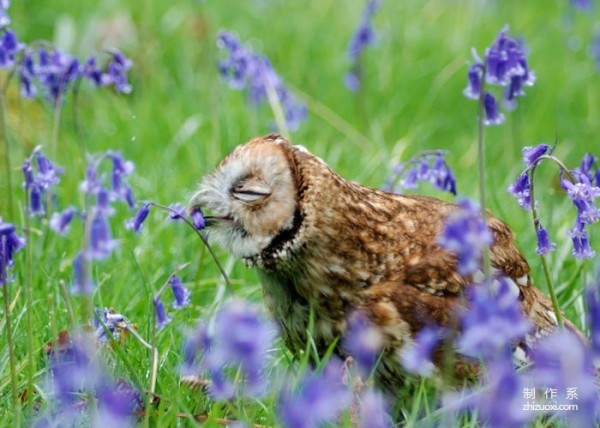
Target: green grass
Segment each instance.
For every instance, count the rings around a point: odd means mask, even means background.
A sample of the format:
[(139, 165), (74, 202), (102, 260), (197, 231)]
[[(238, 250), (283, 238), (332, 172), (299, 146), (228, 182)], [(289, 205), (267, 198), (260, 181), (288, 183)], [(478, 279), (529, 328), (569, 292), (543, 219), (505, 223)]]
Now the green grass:
[[(505, 190), (522, 169), (521, 147), (557, 140), (556, 155), (573, 168), (587, 151), (599, 153), (600, 74), (588, 53), (597, 15), (576, 13), (564, 2), (524, 3), (513, 1), (385, 1), (374, 19), (379, 41), (364, 53), (365, 86), (359, 97), (345, 89), (342, 78), (349, 67), (345, 47), (358, 21), (363, 2), (257, 0), (244, 2), (179, 0), (174, 2), (138, 1), (85, 2), (28, 0), (11, 5), (12, 27), (24, 42), (45, 38), (82, 57), (103, 47), (103, 36), (135, 62), (129, 75), (135, 91), (126, 97), (83, 84), (77, 99), (69, 97), (63, 107), (56, 162), (66, 169), (57, 190), (57, 207), (84, 206), (77, 186), (83, 178), (87, 155), (116, 149), (137, 165), (131, 181), (137, 197), (163, 203), (186, 202), (201, 179), (237, 144), (270, 131), (271, 112), (266, 106), (257, 110), (249, 106), (243, 93), (230, 90), (217, 74), (216, 63), (222, 55), (215, 47), (216, 32), (222, 28), (233, 30), (257, 51), (269, 57), (277, 71), (309, 107), (309, 118), (292, 137), (293, 142), (304, 145), (346, 178), (379, 188), (393, 165), (427, 149), (448, 149), (448, 162), (457, 175), (459, 196), (477, 197), (476, 104), (462, 96), (472, 46), (482, 53), (505, 23), (510, 25), (512, 34), (522, 36), (530, 50), (529, 62), (539, 78), (502, 127), (486, 129), (487, 206), (517, 232), (517, 244), (530, 262), (535, 283), (546, 289), (529, 214), (521, 210)], [(197, 414), (208, 410), (211, 418), (228, 417), (231, 406), (211, 403), (206, 397), (180, 387), (178, 377), (183, 332), (199, 317), (213, 313), (223, 288), (219, 272), (199, 240), (183, 226), (166, 223), (163, 214), (155, 210), (139, 236), (125, 230), (121, 225), (131, 214), (123, 208), (112, 219), (113, 232), (122, 245), (109, 259), (93, 264), (93, 274), (98, 286), (92, 300), (97, 307), (111, 307), (139, 325), (140, 335), (149, 338), (152, 324), (152, 295), (179, 265), (190, 263), (180, 274), (193, 291), (193, 305), (174, 316), (174, 321), (158, 335), (156, 344), (160, 352), (157, 393), (163, 397), (151, 426), (175, 426), (178, 413)], [(42, 348), (57, 332), (71, 327), (58, 281), (72, 282), (72, 259), (81, 247), (82, 231), (76, 224), (66, 239), (48, 231), (47, 219), (34, 219), (31, 231), (34, 345), (36, 385), (43, 385), (45, 367)], [(584, 315), (580, 293), (595, 261), (584, 263), (572, 259), (566, 231), (574, 221), (574, 212), (557, 183), (555, 170), (545, 165), (540, 168), (537, 184), (541, 217), (558, 247), (548, 258), (564, 312), (580, 326)], [(18, 203), (14, 218), (8, 217), (5, 195), (0, 195), (0, 214), (22, 226), (25, 222), (19, 165), (37, 144), (49, 154), (54, 111), (45, 103), (21, 100), (14, 81), (8, 93), (10, 153), (13, 164), (11, 191)], [(23, 285), (27, 274), (25, 251), (19, 253), (15, 265), (16, 280), (9, 287), (12, 296), (19, 390), (25, 388), (29, 370), (26, 359), (28, 345)], [(150, 360), (148, 350), (131, 338), (116, 351), (104, 353), (116, 375), (147, 383)], [(230, 275), (236, 295), (260, 302), (261, 290), (255, 273), (217, 249), (218, 256)], [(10, 427), (17, 416), (11, 402), (4, 316), (0, 322), (0, 412), (2, 424)], [(276, 425), (271, 397), (263, 403), (245, 402), (240, 415), (261, 424)], [(408, 421), (433, 411), (429, 387), (410, 404)], [(420, 192), (447, 198), (424, 186)], [(592, 236), (592, 247), (600, 251), (598, 236)], [(81, 298), (70, 297), (77, 312)]]

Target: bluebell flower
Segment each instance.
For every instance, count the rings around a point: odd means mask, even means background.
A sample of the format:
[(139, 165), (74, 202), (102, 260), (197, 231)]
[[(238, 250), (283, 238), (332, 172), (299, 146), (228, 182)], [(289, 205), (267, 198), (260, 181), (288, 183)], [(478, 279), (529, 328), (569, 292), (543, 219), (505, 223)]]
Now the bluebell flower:
[(540, 157), (546, 154), (551, 154), (552, 151), (550, 146), (546, 144), (539, 144), (538, 146), (532, 147), (524, 147), (522, 150), (523, 160), (526, 166), (526, 167), (530, 167), (537, 163)]
[(491, 288), (488, 284), (473, 284), (466, 292), (468, 304), (466, 309), (460, 313), (460, 319), (462, 331), (457, 344), (459, 352), (470, 357), (488, 359), (509, 351), (513, 341), (523, 338), (532, 328), (531, 323), (524, 317), (518, 300), (519, 292), (517, 285), (509, 278), (505, 277), (494, 278)]
[(573, 244), (573, 248), (572, 252), (573, 256), (579, 259), (590, 259), (594, 257), (596, 253), (591, 247), (589, 241), (588, 234), (585, 228), (585, 224), (580, 222), (581, 221), (576, 220), (574, 227), (566, 234), (572, 239)]
[(101, 184), (97, 176), (97, 166), (95, 162), (91, 162), (86, 169), (86, 175), (85, 180), (81, 182), (79, 187), (84, 193), (92, 195), (97, 193), (101, 189)]
[(586, 176), (590, 182), (596, 181), (596, 186), (599, 186), (600, 184), (597, 180), (598, 174), (598, 168), (594, 171), (596, 164), (597, 158), (590, 153), (586, 153), (583, 157), (578, 168), (576, 168), (576, 171)]
[(127, 74), (132, 65), (131, 61), (123, 55), (120, 51), (115, 50), (111, 52), (112, 57), (107, 67), (108, 82), (113, 85), (113, 86), (117, 92), (127, 94), (132, 91), (132, 87), (128, 81)]
[(118, 242), (112, 239), (112, 235), (109, 224), (105, 216), (102, 212), (98, 211), (95, 214), (91, 224), (89, 239), (89, 246), (86, 252), (87, 256), (91, 259), (95, 259), (99, 260), (107, 258), (118, 245)]
[(80, 76), (81, 67), (79, 61), (76, 57), (65, 53), (57, 48), (51, 52), (47, 52), (44, 48), (38, 49), (39, 57), (39, 61), (36, 76), (40, 84), (45, 91), (47, 99), (55, 105), (63, 100), (66, 93), (70, 87)]
[(430, 182), (436, 189), (449, 192), (455, 195), (457, 191), (456, 184), (456, 179), (451, 169), (448, 165), (445, 160), (446, 151), (438, 150), (419, 154), (410, 159), (408, 162), (394, 166), (391, 176), (387, 178), (386, 183), (382, 190), (397, 192), (393, 185), (406, 173), (406, 175), (400, 181), (400, 186), (406, 189), (414, 189), (418, 187), (417, 182), (422, 181)]
[(74, 207), (70, 207), (61, 212), (55, 212), (51, 217), (49, 223), (50, 228), (57, 233), (61, 235), (66, 235), (70, 229), (70, 225), (76, 214), (80, 212)]
[(204, 358), (211, 348), (214, 340), (210, 333), (209, 333), (207, 324), (201, 321), (196, 324), (195, 328), (186, 334), (183, 349), (183, 363), (181, 367), (181, 372), (182, 376), (197, 375), (197, 373), (203, 371), (205, 366), (203, 363)]
[(118, 200), (122, 200), (128, 203), (131, 209), (133, 205), (133, 198), (131, 188), (123, 182), (124, 178), (132, 174), (134, 167), (133, 162), (126, 160), (117, 152), (109, 151), (107, 154), (112, 161), (111, 186), (112, 184), (112, 197)]
[(172, 275), (169, 279), (169, 283), (171, 287), (175, 300), (172, 306), (176, 309), (180, 309), (190, 304), (190, 299), (191, 293), (182, 283), (180, 279), (177, 275)]
[(588, 12), (592, 10), (593, 8), (593, 0), (571, 0), (571, 5), (577, 9), (584, 12)]
[(186, 218), (187, 214), (186, 212), (186, 208), (183, 204), (179, 203), (173, 203), (168, 206), (169, 210), (170, 210), (169, 213), (168, 217), (170, 220), (174, 220), (174, 221)]
[(337, 360), (332, 358), (321, 372), (306, 371), (297, 389), (286, 388), (280, 393), (278, 409), (279, 419), (284, 426), (292, 428), (305, 428), (321, 426), (328, 423), (335, 424), (340, 414), (347, 409), (351, 402), (352, 395), (347, 385), (342, 381), (342, 364)]
[(287, 126), (292, 131), (296, 130), (301, 122), (306, 119), (307, 113), (306, 106), (297, 100), (285, 85), (266, 57), (258, 55), (242, 45), (236, 36), (230, 32), (220, 31), (216, 41), (218, 47), (227, 51), (230, 56), (219, 63), (219, 70), (222, 77), (229, 85), (233, 89), (239, 90), (246, 89), (251, 103), (256, 106), (268, 100), (268, 91), (271, 87), (282, 106)]
[[(25, 45), (19, 41), (15, 33), (11, 29), (6, 29), (0, 37), (0, 67), (6, 69), (14, 67), (16, 63), (16, 54), (23, 49)], [(0, 20), (1, 18), (1, 12), (0, 14)]]
[(140, 233), (142, 227), (149, 214), (151, 203), (145, 203), (136, 214), (133, 218), (128, 220), (125, 225), (127, 229), (133, 229), (136, 233)]
[(544, 338), (538, 342), (531, 352), (532, 366), (532, 380), (538, 388), (542, 390), (555, 389), (557, 393), (554, 397), (548, 397), (550, 402), (554, 401), (558, 404), (574, 404), (566, 398), (569, 389), (574, 390), (577, 396), (577, 411), (556, 413), (562, 417), (566, 418), (569, 426), (595, 426), (598, 421), (600, 406), (598, 399), (599, 391), (596, 382), (597, 372), (593, 364), (592, 354), (590, 350), (575, 333), (566, 328), (557, 330), (551, 335)]
[(16, 229), (14, 225), (8, 222), (4, 222), (0, 216), (0, 287), (12, 281), (12, 277), (8, 275), (8, 270), (14, 263), (14, 253), (25, 247), (25, 239), (21, 237), (16, 233)]
[(571, 176), (576, 180), (575, 184), (561, 174), (560, 181), (561, 187), (566, 190), (569, 197), (577, 209), (578, 213), (577, 220), (583, 224), (591, 224), (596, 222), (600, 217), (600, 212), (595, 205), (595, 199), (600, 196), (600, 188), (596, 186), (589, 180), (588, 176), (575, 170), (571, 172)]
[(383, 338), (379, 330), (373, 326), (365, 314), (359, 312), (355, 312), (349, 317), (347, 330), (343, 338), (342, 346), (346, 352), (354, 358), (362, 375), (367, 377), (373, 369), (378, 360), (383, 344)]
[(525, 171), (519, 175), (515, 182), (510, 185), (507, 190), (512, 195), (517, 198), (518, 204), (526, 210), (531, 210), (532, 206), (531, 196), (530, 191), (530, 179), (528, 171)]
[(362, 392), (359, 398), (360, 407), (357, 426), (359, 428), (391, 428), (395, 426), (389, 414), (389, 407), (385, 396), (380, 392), (371, 387)]
[(104, 342), (108, 341), (108, 337), (106, 331), (107, 328), (116, 340), (119, 336), (119, 328), (123, 328), (122, 324), (126, 323), (126, 319), (123, 315), (110, 310), (107, 308), (102, 309), (98, 308), (95, 308), (94, 315), (94, 326), (95, 330), (94, 334), (95, 338), (98, 342)]
[(352, 63), (352, 70), (345, 76), (344, 80), (347, 88), (354, 92), (358, 91), (361, 86), (361, 75), (360, 58), (365, 48), (375, 42), (375, 32), (372, 23), (373, 16), (379, 7), (379, 0), (368, 0), (363, 10), (360, 23), (351, 38), (348, 45), (348, 57)]
[(233, 383), (225, 374), (227, 369), (232, 367), (240, 369), (245, 381), (243, 393), (250, 396), (263, 396), (267, 391), (267, 385), (265, 373), (269, 352), (274, 345), (274, 341), (277, 335), (277, 330), (274, 324), (259, 313), (257, 309), (240, 300), (231, 300), (220, 309), (215, 318), (214, 340), (210, 351), (205, 357), (205, 363), (211, 373), (214, 383), (216, 374), (221, 374), (216, 378), (221, 382), (215, 385), (218, 389), (211, 388), (211, 394), (218, 399), (231, 399), (223, 391), (234, 391)]
[(493, 243), (493, 237), (486, 223), (482, 217), (480, 208), (473, 202), (467, 199), (462, 199), (459, 203), (457, 209), (449, 214), (445, 224), (444, 229), (438, 239), (438, 243), (447, 250), (456, 254), (458, 261), (457, 271), (462, 275), (469, 275), (474, 273), (480, 269), (482, 251)]
[(468, 98), (477, 100), (480, 98), (483, 87), (482, 77), (483, 71), (483, 64), (474, 51), (475, 62), (469, 67), (468, 74), (468, 86), (464, 89), (463, 94)]
[(504, 115), (499, 109), (495, 97), (491, 93), (487, 92), (484, 95), (484, 107), (485, 115), (484, 124), (489, 126), (490, 125), (499, 125), (503, 123), (505, 119)]
[(537, 254), (543, 255), (547, 254), (552, 251), (556, 248), (556, 243), (551, 243), (548, 234), (547, 230), (542, 226), (538, 219), (536, 222), (537, 247), (536, 250)]
[(85, 253), (80, 252), (75, 257), (72, 264), (73, 268), (73, 278), (72, 289), (73, 293), (87, 295), (91, 294), (95, 286), (94, 282), (90, 276), (89, 267), (89, 262)]
[(411, 373), (426, 377), (429, 377), (433, 375), (435, 367), (432, 361), (433, 351), (443, 337), (443, 329), (431, 326), (426, 327), (419, 331), (415, 338), (414, 343), (403, 347), (400, 360), (404, 369)]
[(155, 296), (153, 299), (153, 303), (155, 312), (156, 326), (157, 329), (161, 329), (165, 327), (169, 323), (173, 320), (168, 315), (165, 310), (164, 305), (160, 299), (160, 296)]
[[(26, 159), (22, 166), (22, 170), (24, 178), (23, 186), (29, 199), (28, 212), (33, 215), (41, 215), (45, 214), (45, 197), (55, 185), (59, 183), (59, 175), (63, 173), (63, 169), (55, 165), (41, 153), (40, 147), (37, 147), (33, 152), (30, 158)], [(38, 170), (33, 169), (34, 160)]]
[(192, 223), (196, 229), (196, 230), (200, 230), (204, 229), (206, 225), (203, 213), (200, 207), (193, 207), (190, 213), (190, 216), (192, 220)]

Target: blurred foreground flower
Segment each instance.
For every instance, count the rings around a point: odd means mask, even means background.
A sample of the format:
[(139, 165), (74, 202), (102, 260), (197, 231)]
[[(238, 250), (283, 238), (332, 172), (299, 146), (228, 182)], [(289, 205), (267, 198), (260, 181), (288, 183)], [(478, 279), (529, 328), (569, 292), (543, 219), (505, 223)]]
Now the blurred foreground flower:
[(352, 64), (350, 72), (346, 74), (344, 81), (349, 90), (356, 92), (360, 89), (362, 84), (361, 79), (362, 75), (361, 58), (363, 52), (366, 47), (374, 43), (375, 39), (375, 33), (372, 26), (372, 22), (373, 16), (379, 7), (379, 0), (368, 0), (363, 10), (360, 24), (355, 31), (349, 42), (348, 49), (348, 57)]
[(301, 122), (307, 118), (307, 110), (305, 105), (297, 100), (274, 69), (267, 57), (255, 53), (250, 49), (242, 45), (239, 40), (233, 33), (221, 30), (217, 38), (217, 47), (226, 50), (229, 56), (219, 63), (219, 70), (222, 77), (229, 85), (233, 89), (239, 90), (246, 89), (251, 105), (258, 106), (266, 100), (274, 107), (274, 102), (281, 106), (287, 128), (292, 131), (297, 130)]
[(489, 125), (500, 125), (504, 120), (504, 116), (499, 110), (496, 99), (493, 94), (486, 90), (486, 84), (504, 87), (503, 104), (508, 111), (516, 108), (516, 98), (525, 95), (524, 86), (532, 86), (535, 81), (535, 73), (529, 69), (523, 43), (515, 40), (507, 35), (508, 31), (508, 25), (501, 31), (492, 45), (486, 50), (483, 61), (473, 49), (473, 62), (468, 71), (468, 86), (463, 92), (465, 96), (472, 99), (479, 100), (483, 97), (483, 107), (485, 115), (484, 124)]
[[(277, 334), (277, 327), (259, 312), (257, 308), (237, 299), (231, 299), (220, 309), (211, 325), (209, 330), (204, 323), (200, 323), (188, 336), (184, 345), (184, 364), (181, 371), (185, 375), (207, 373), (211, 376), (210, 393), (217, 400), (228, 400), (237, 395), (249, 397), (263, 396), (268, 390), (266, 371), (270, 352), (272, 351)], [(236, 384), (237, 373), (242, 374), (243, 384)]]
[(376, 327), (372, 325), (367, 316), (360, 312), (356, 312), (349, 317), (347, 331), (344, 337), (342, 345), (344, 349), (357, 363), (361, 376), (368, 377), (378, 360), (383, 344), (383, 337), (380, 331)]

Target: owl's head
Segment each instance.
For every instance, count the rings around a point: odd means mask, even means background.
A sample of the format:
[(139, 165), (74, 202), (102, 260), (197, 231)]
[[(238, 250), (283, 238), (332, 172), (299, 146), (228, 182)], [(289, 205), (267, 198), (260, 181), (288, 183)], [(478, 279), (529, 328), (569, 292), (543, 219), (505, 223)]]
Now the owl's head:
[(197, 192), (193, 197), (190, 203), (192, 207), (200, 207), (205, 213), (206, 224), (212, 239), (236, 256), (242, 258), (255, 256), (267, 248), (277, 236), (293, 228), (298, 215), (297, 189), (293, 153), (299, 149), (289, 143), (278, 135), (271, 134), (264, 137), (254, 139), (247, 143), (238, 147), (220, 163), (217, 169), (203, 179)]

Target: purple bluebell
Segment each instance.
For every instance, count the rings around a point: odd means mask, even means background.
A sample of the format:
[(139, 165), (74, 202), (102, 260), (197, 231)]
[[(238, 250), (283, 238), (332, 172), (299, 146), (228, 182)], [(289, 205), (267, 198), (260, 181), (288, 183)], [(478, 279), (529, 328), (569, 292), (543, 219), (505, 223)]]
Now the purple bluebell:
[(404, 369), (411, 373), (426, 377), (432, 376), (435, 368), (432, 359), (434, 349), (440, 342), (443, 337), (443, 329), (435, 326), (430, 326), (422, 329), (416, 336), (414, 343), (406, 346), (402, 349), (400, 360)]
[(72, 221), (79, 212), (75, 207), (70, 207), (61, 212), (57, 212), (53, 213), (50, 219), (49, 224), (50, 228), (57, 233), (61, 235), (66, 235), (70, 229), (70, 225)]
[[(578, 168), (577, 167), (576, 171), (586, 176), (590, 182), (596, 181), (596, 186), (600, 186), (600, 184), (597, 180), (598, 174), (598, 168), (596, 168), (596, 164), (597, 158), (590, 153), (586, 153), (583, 157)], [(596, 169), (596, 171), (593, 170)]]
[(363, 10), (360, 23), (351, 38), (348, 45), (347, 52), (348, 57), (352, 64), (351, 71), (347, 73), (344, 79), (347, 88), (354, 92), (358, 91), (362, 87), (361, 76), (361, 68), (360, 59), (366, 47), (373, 44), (375, 40), (375, 33), (372, 22), (374, 14), (379, 7), (379, 0), (368, 0)]
[(333, 359), (328, 362), (322, 372), (306, 371), (299, 385), (295, 390), (291, 388), (284, 388), (279, 397), (278, 413), (280, 421), (284, 426), (292, 428), (301, 428), (318, 427), (328, 423), (335, 424), (339, 415), (350, 406), (352, 397), (351, 391), (342, 379), (342, 364), (337, 360)]
[(484, 124), (489, 126), (492, 125), (499, 125), (503, 123), (505, 119), (504, 115), (499, 109), (498, 105), (494, 96), (490, 92), (485, 92), (484, 97), (484, 107), (485, 115)]
[[(405, 163), (397, 165), (393, 168), (391, 176), (387, 178), (384, 190), (395, 192), (394, 184), (400, 179), (400, 186), (406, 189), (416, 189), (418, 181), (428, 181), (436, 188), (442, 191), (446, 191), (456, 195), (457, 190), (456, 185), (456, 179), (451, 169), (446, 162), (444, 158), (446, 151), (437, 150), (418, 154)], [(410, 164), (414, 166), (409, 168)], [(405, 175), (402, 179), (399, 178)]]
[(373, 369), (378, 360), (383, 344), (383, 338), (379, 330), (374, 327), (366, 315), (361, 312), (357, 312), (350, 315), (346, 333), (343, 338), (342, 345), (345, 351), (354, 358), (362, 375), (367, 377)]
[(125, 381), (121, 381), (115, 385), (111, 382), (105, 382), (95, 390), (95, 394), (97, 401), (97, 410), (93, 415), (93, 426), (98, 427), (135, 427), (137, 418), (136, 414), (143, 410), (143, 402), (139, 391)]
[(219, 63), (219, 71), (222, 77), (229, 85), (233, 89), (239, 90), (246, 89), (248, 94), (249, 100), (254, 106), (258, 106), (269, 99), (269, 92), (273, 93), (281, 104), (288, 129), (293, 131), (297, 129), (302, 121), (306, 120), (307, 112), (306, 106), (297, 100), (287, 88), (267, 58), (254, 53), (251, 49), (244, 47), (233, 33), (226, 31), (221, 31), (217, 38), (217, 46), (227, 51), (229, 56)]
[(134, 217), (125, 222), (126, 228), (134, 230), (136, 233), (140, 233), (142, 227), (149, 214), (151, 203), (145, 203), (138, 211)]
[(474, 284), (469, 287), (466, 293), (468, 303), (467, 308), (460, 315), (462, 331), (457, 344), (459, 352), (470, 357), (488, 359), (510, 350), (512, 342), (525, 336), (531, 329), (532, 325), (524, 316), (520, 308), (518, 286), (508, 277), (499, 277), (494, 279), (492, 283)]
[(459, 203), (457, 209), (449, 214), (445, 224), (444, 229), (438, 239), (438, 242), (443, 248), (456, 254), (458, 259), (457, 271), (462, 275), (469, 275), (474, 273), (480, 269), (482, 251), (493, 243), (493, 237), (486, 223), (481, 216), (481, 211), (477, 204), (467, 199), (462, 199)]
[(550, 146), (546, 144), (539, 144), (538, 146), (532, 147), (524, 147), (522, 150), (523, 160), (526, 166), (526, 167), (530, 167), (534, 165), (539, 162), (540, 157), (546, 154), (551, 154), (552, 151)]
[(8, 9), (10, 5), (10, 0), (0, 0), (0, 27), (5, 27), (11, 23), (11, 20), (8, 14)]
[(103, 309), (95, 308), (94, 315), (94, 324), (95, 330), (94, 334), (95, 338), (98, 342), (104, 342), (108, 341), (106, 329), (112, 334), (115, 339), (118, 339), (119, 333), (118, 329), (120, 325), (126, 322), (125, 318), (122, 314), (116, 313), (106, 308)]
[(206, 225), (203, 213), (200, 207), (193, 207), (190, 213), (190, 216), (192, 220), (192, 224), (193, 224), (196, 230), (200, 230), (204, 229)]
[[(16, 63), (16, 57), (17, 53), (23, 49), (25, 45), (19, 41), (16, 35), (13, 31), (9, 29), (5, 29), (4, 33), (0, 37), (0, 67), (5, 69), (9, 69), (14, 67)], [(1, 18), (1, 12), (0, 14), (0, 20)]]
[(107, 258), (118, 245), (118, 242), (112, 239), (112, 235), (109, 224), (105, 215), (101, 212), (97, 211), (94, 216), (91, 224), (89, 236), (89, 246), (87, 250), (87, 256), (91, 259), (101, 260)]
[(468, 86), (464, 89), (463, 94), (468, 98), (477, 100), (480, 98), (483, 85), (482, 83), (483, 65), (480, 59), (474, 53), (475, 59), (474, 65), (471, 65), (468, 71)]
[(73, 268), (73, 277), (72, 290), (74, 294), (90, 295), (95, 287), (95, 285), (90, 275), (89, 261), (86, 257), (85, 253), (78, 253), (74, 259), (72, 264)]
[(95, 162), (91, 162), (86, 169), (86, 173), (85, 180), (81, 182), (79, 187), (82, 192), (89, 194), (95, 194), (101, 189), (101, 184), (97, 176), (97, 166)]
[(550, 242), (549, 236), (547, 231), (541, 224), (538, 219), (536, 222), (537, 247), (536, 250), (537, 254), (542, 255), (547, 254), (552, 251), (556, 248), (556, 244)]
[(267, 385), (265, 373), (269, 352), (274, 347), (274, 341), (277, 335), (277, 330), (274, 324), (258, 312), (256, 308), (240, 300), (231, 300), (220, 309), (216, 316), (214, 326), (214, 341), (209, 353), (205, 357), (205, 362), (215, 383), (215, 375), (220, 374), (216, 379), (221, 383), (215, 384), (219, 389), (211, 389), (211, 394), (218, 399), (230, 399), (231, 397), (223, 394), (224, 391), (230, 391), (234, 390), (232, 381), (225, 375), (225, 370), (229, 367), (239, 367), (245, 381), (243, 390), (244, 394), (252, 396), (261, 396), (267, 392)]
[(580, 222), (581, 221), (576, 220), (574, 227), (566, 234), (571, 238), (573, 243), (573, 248), (572, 252), (573, 256), (579, 259), (590, 259), (594, 257), (596, 253), (590, 246), (588, 234), (585, 228), (585, 224)]
[(177, 275), (172, 275), (169, 279), (169, 283), (171, 287), (175, 300), (172, 306), (176, 309), (180, 309), (190, 304), (190, 299), (191, 293), (182, 283), (180, 279)]
[(80, 76), (81, 67), (77, 58), (64, 52), (57, 48), (50, 52), (40, 47), (38, 50), (39, 60), (36, 76), (41, 86), (44, 90), (47, 98), (55, 106), (63, 101), (67, 91), (70, 87)]
[(198, 322), (193, 330), (189, 331), (185, 337), (183, 349), (183, 363), (181, 367), (181, 372), (182, 376), (196, 375), (205, 369), (204, 359), (206, 355), (210, 350), (214, 339), (208, 330), (208, 326), (204, 321)]
[[(22, 166), (22, 170), (24, 178), (23, 186), (29, 199), (28, 212), (33, 215), (41, 215), (45, 214), (45, 202), (46, 196), (56, 184), (60, 182), (59, 175), (63, 173), (63, 169), (55, 165), (47, 158), (42, 153), (40, 147), (36, 147), (29, 159), (25, 160)], [(36, 164), (36, 169), (33, 168)]]
[(21, 97), (28, 99), (32, 99), (36, 97), (37, 93), (37, 88), (34, 83), (34, 79), (36, 78), (36, 69), (32, 51), (26, 50), (23, 55), (20, 63), (17, 68), (21, 89)]
[(560, 179), (560, 183), (564, 190), (566, 190), (569, 197), (577, 209), (578, 213), (577, 221), (585, 225), (595, 223), (600, 217), (600, 212), (595, 205), (595, 199), (600, 196), (600, 188), (594, 185), (586, 175), (574, 170), (569, 174), (574, 178), (574, 182), (564, 176), (567, 174), (561, 174)]
[(167, 324), (171, 322), (171, 319), (166, 312), (164, 305), (160, 299), (160, 296), (155, 296), (153, 299), (153, 303), (154, 307), (156, 323), (156, 328), (160, 329), (164, 328)]
[(111, 194), (104, 186), (100, 186), (100, 188), (96, 196), (96, 210), (104, 215), (109, 217), (114, 214), (115, 211), (113, 207), (112, 208)]
[(112, 189), (111, 196), (115, 199), (125, 201), (132, 209), (133, 201), (131, 189), (128, 185), (124, 183), (124, 179), (130, 175), (131, 175), (135, 167), (133, 162), (124, 159), (120, 153), (112, 151), (108, 151), (107, 155), (112, 161), (111, 184)]
[(127, 74), (132, 65), (131, 61), (123, 55), (120, 51), (115, 50), (111, 52), (112, 57), (107, 67), (107, 72), (109, 84), (112, 84), (116, 92), (127, 94), (132, 91), (132, 87), (128, 81)]
[(435, 158), (432, 166), (429, 172), (429, 180), (437, 189), (448, 192), (454, 195), (457, 195), (456, 180), (452, 171), (446, 163), (442, 153), (438, 153)]
[(571, 0), (571, 5), (575, 8), (579, 10), (584, 12), (588, 12), (592, 10), (594, 5), (594, 4), (593, 0)]
[(385, 396), (380, 392), (371, 387), (362, 392), (359, 399), (360, 408), (358, 414), (358, 419), (357, 428), (391, 428), (395, 426), (389, 414), (389, 407)]
[(173, 203), (168, 206), (169, 210), (169, 213), (168, 218), (171, 220), (178, 220), (186, 218), (187, 214), (186, 212), (186, 208), (183, 204), (179, 203)]
[(12, 281), (12, 277), (8, 275), (8, 270), (14, 263), (14, 253), (25, 247), (25, 239), (21, 237), (16, 233), (16, 229), (14, 225), (8, 222), (4, 222), (0, 216), (0, 286)]
[(525, 171), (519, 175), (515, 182), (510, 185), (507, 190), (510, 194), (517, 198), (518, 204), (526, 210), (531, 210), (532, 206), (531, 196), (530, 191), (530, 179), (528, 171)]
[[(593, 363), (592, 353), (588, 346), (573, 332), (566, 328), (556, 330), (553, 334), (544, 338), (538, 342), (531, 352), (532, 366), (532, 380), (535, 385), (542, 390), (556, 390), (556, 397), (548, 397), (551, 403), (560, 405), (577, 403), (577, 411), (556, 413), (567, 419), (568, 426), (595, 426), (598, 421), (600, 406), (598, 399), (598, 389), (596, 381), (597, 372)], [(568, 399), (568, 389), (576, 393), (577, 400)]]

